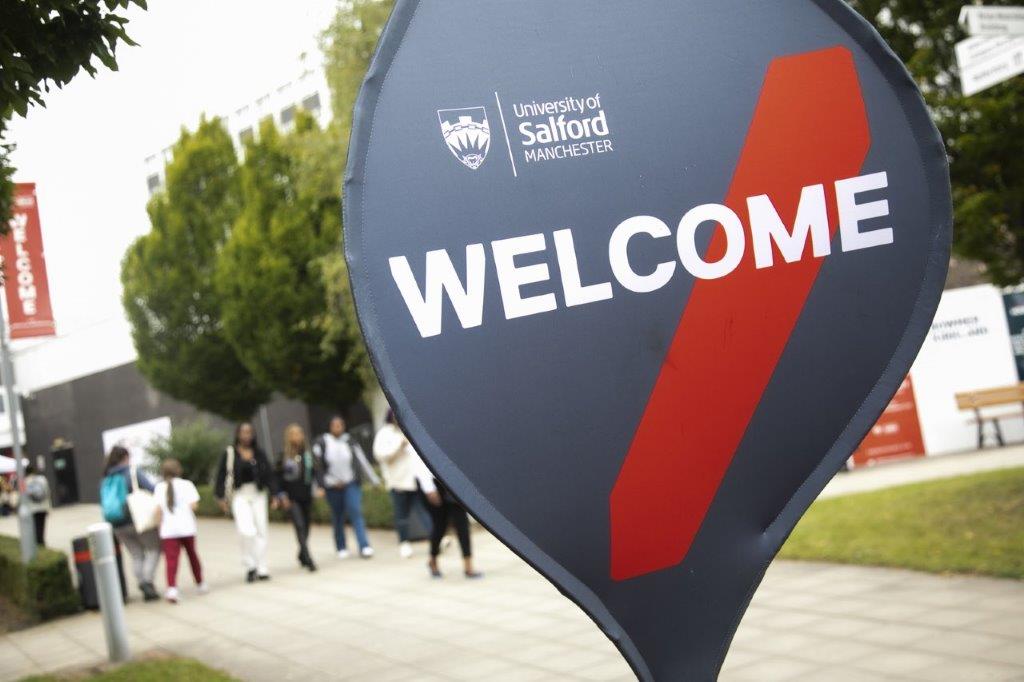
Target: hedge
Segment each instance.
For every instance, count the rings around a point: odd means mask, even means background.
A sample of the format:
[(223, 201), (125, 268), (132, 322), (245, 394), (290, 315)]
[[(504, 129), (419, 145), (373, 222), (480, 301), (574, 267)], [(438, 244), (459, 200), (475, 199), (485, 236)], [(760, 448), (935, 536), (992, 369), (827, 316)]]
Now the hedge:
[[(393, 508), (389, 493), (379, 487), (363, 486), (363, 509), (365, 521), (370, 528), (392, 529), (394, 525), (393, 520)], [(213, 495), (211, 486), (197, 486), (201, 497), (197, 512), (197, 516), (214, 517), (224, 517)], [(311, 515), (314, 523), (323, 524), (331, 524), (330, 511), (326, 500), (318, 498), (313, 501)], [(291, 522), (286, 511), (279, 509), (270, 511), (270, 521), (283, 522)]]
[(62, 552), (40, 547), (34, 560), (26, 566), (21, 561), (19, 539), (8, 536), (0, 536), (0, 593), (35, 619), (46, 620), (79, 611), (81, 607), (79, 596), (72, 582), (67, 556)]

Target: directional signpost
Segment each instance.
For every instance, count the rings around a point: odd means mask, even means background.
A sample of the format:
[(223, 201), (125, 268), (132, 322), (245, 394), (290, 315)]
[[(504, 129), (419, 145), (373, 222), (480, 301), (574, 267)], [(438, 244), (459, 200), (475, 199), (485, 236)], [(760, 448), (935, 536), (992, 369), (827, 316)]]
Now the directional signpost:
[(970, 96), (1024, 73), (1024, 7), (999, 7), (967, 6), (961, 11), (960, 22), (971, 37), (955, 45), (964, 96)]

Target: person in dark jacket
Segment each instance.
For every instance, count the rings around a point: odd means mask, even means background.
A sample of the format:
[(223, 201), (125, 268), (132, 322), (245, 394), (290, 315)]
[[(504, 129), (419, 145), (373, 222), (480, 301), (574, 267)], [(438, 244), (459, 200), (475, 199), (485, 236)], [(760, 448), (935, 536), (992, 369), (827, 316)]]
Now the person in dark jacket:
[(274, 474), (270, 463), (264, 451), (259, 447), (252, 424), (248, 422), (241, 422), (236, 428), (234, 440), (221, 456), (216, 475), (214, 493), (222, 510), (233, 517), (241, 541), (243, 562), (247, 581), (266, 580), (270, 577), (266, 559), (268, 540), (268, 495), (272, 496), (276, 489)]
[(323, 474), (326, 497), (330, 508), (336, 549), (338, 558), (343, 560), (349, 556), (346, 545), (345, 530), (345, 520), (351, 522), (362, 558), (373, 557), (374, 551), (370, 544), (362, 509), (362, 486), (364, 481), (381, 485), (360, 444), (347, 433), (344, 419), (337, 415), (331, 418), (328, 432), (317, 438), (313, 445), (313, 452)]
[[(154, 528), (139, 534), (129, 512), (122, 521), (113, 524), (113, 533), (122, 546), (126, 548), (132, 560), (134, 574), (145, 601), (152, 601), (161, 599), (153, 583), (161, 551), (158, 530)], [(135, 468), (135, 481), (132, 480), (132, 470), (129, 451), (121, 446), (114, 446), (108, 456), (104, 473), (104, 479), (114, 476), (123, 476), (126, 480), (126, 488), (129, 492), (136, 487), (150, 492), (154, 491), (154, 481), (143, 471)]]
[(308, 540), (311, 523), (311, 508), (314, 495), (323, 497), (323, 480), (319, 464), (309, 448), (304, 430), (297, 424), (291, 424), (284, 431), (284, 451), (277, 460), (276, 473), (278, 491), (277, 500), (289, 512), (294, 527), (299, 548), (298, 559), (300, 565), (312, 572), (317, 569), (308, 548)]

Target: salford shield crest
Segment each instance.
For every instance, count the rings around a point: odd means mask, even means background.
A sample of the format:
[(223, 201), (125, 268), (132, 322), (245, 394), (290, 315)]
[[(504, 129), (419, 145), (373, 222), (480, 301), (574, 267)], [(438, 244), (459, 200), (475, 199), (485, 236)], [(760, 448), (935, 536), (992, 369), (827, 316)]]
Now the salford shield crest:
[(491, 135), (485, 107), (471, 107), (458, 109), (439, 109), (437, 113), (443, 137), (448, 148), (459, 161), (472, 170), (478, 169), (486, 159), (489, 150)]
[[(871, 428), (905, 378), (931, 323), (946, 278), (952, 221), (946, 152), (912, 79), (878, 34), (841, 0), (693, 0), (620, 3), (585, 0), (398, 0), (357, 104), (346, 179), (344, 240), (358, 316), (379, 380), (405, 432), (425, 461), (480, 521), (580, 605), (618, 646), (642, 680), (714, 680), (744, 610), (774, 556), (800, 517)], [(491, 147), (485, 109), (441, 109), (460, 102), (486, 102), (499, 142), (486, 173), (452, 175), (451, 162), (436, 146), (435, 110), (448, 148), (467, 168), (479, 168)]]

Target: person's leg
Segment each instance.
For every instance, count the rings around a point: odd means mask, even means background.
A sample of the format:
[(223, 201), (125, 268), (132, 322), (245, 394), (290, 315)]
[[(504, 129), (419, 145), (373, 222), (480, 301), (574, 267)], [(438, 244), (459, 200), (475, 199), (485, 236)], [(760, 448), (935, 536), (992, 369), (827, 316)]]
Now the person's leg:
[(362, 511), (362, 488), (358, 483), (354, 482), (344, 487), (345, 501), (345, 509), (346, 515), (351, 522), (361, 551), (365, 552), (370, 546), (365, 522)]
[(448, 515), (456, 532), (462, 555), (464, 559), (472, 556), (468, 517), (466, 510), (461, 505), (450, 503), (446, 503), (448, 510)]
[(253, 527), (255, 532), (252, 543), (252, 559), (259, 579), (268, 579), (269, 573), (267, 561), (269, 509), (268, 504), (268, 495), (266, 491), (255, 491), (250, 498), (250, 508), (253, 521)]
[(169, 592), (176, 589), (176, 581), (181, 544), (178, 538), (167, 538), (162, 540), (163, 551), (165, 556), (166, 572), (166, 581)]
[(442, 503), (440, 506), (431, 505), (428, 501), (427, 507), (431, 517), (430, 554), (435, 559), (440, 553), (440, 546), (447, 529), (447, 520), (446, 505)]
[(290, 517), (295, 532), (299, 553), (298, 557), (301, 564), (305, 566), (308, 558), (308, 552), (306, 548), (306, 540), (307, 532), (303, 504), (298, 502), (293, 501), (289, 508)]
[(114, 533), (120, 543), (127, 551), (131, 559), (133, 572), (137, 583), (141, 590), (146, 582), (145, 577), (145, 570), (144, 551), (140, 539), (133, 526), (131, 524), (115, 528)]
[(180, 538), (180, 543), (184, 548), (189, 560), (191, 570), (196, 584), (201, 586), (203, 582), (202, 568), (196, 547), (196, 540), (195, 536)]
[(33, 513), (33, 518), (35, 534), (35, 538), (37, 546), (45, 546), (45, 526), (47, 515), (47, 511), (41, 511)]
[(344, 531), (345, 511), (345, 496), (344, 489), (331, 488), (326, 490), (326, 497), (330, 510), (336, 550), (340, 552), (346, 550), (346, 540)]
[(242, 562), (245, 569), (250, 575), (257, 570), (257, 553), (256, 546), (258, 534), (258, 530), (255, 511), (255, 507), (251, 498), (244, 490), (240, 490), (233, 496), (231, 504), (232, 514), (241, 545)]
[(409, 541), (409, 526), (412, 494), (406, 491), (390, 490), (390, 496), (393, 504), (395, 528), (400, 542), (404, 543)]
[(140, 542), (143, 548), (143, 571), (146, 584), (151, 587), (154, 581), (158, 565), (161, 552), (161, 543), (158, 532), (155, 528), (144, 533), (139, 536)]

